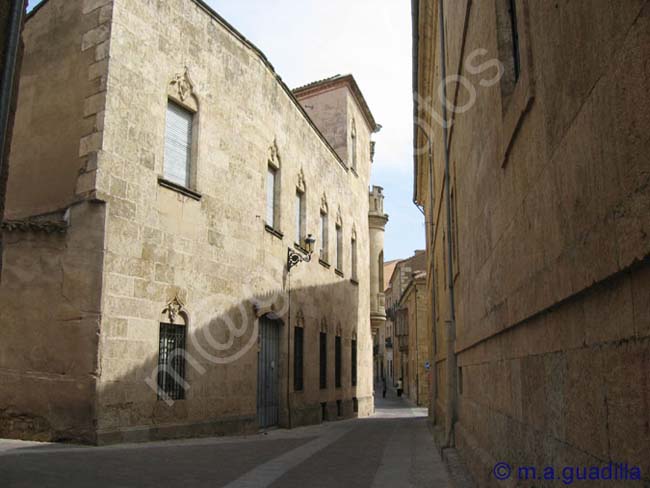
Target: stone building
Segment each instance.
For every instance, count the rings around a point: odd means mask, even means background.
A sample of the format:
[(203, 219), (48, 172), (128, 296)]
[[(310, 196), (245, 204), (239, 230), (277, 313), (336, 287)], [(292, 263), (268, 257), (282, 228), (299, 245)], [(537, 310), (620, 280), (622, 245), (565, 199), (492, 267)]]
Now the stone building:
[(427, 317), (426, 276), (426, 255), (424, 250), (416, 251), (414, 255), (397, 263), (393, 268), (386, 294), (386, 312), (391, 333), (392, 357), (391, 367), (394, 381), (402, 379), (405, 396), (419, 405), (428, 405), (429, 380), (426, 365), (430, 358), (429, 338), (431, 329), (428, 324)]
[(292, 92), (281, 80), (263, 54), (214, 11), (198, 0), (139, 2), (123, 0), (47, 0), (31, 13), (25, 25), (25, 55), (11, 159), (4, 227), (7, 244), (0, 293), (0, 321), (4, 326), (0, 350), (0, 437), (82, 441), (99, 444), (186, 436), (252, 432), (275, 425), (289, 427), (339, 418), (368, 415), (373, 411), (371, 301), (377, 300), (376, 256), (370, 262), (369, 201), (379, 190), (368, 193), (373, 145), (371, 137), (379, 128), (352, 76), (336, 77)]
[(394, 375), (394, 322), (389, 312), (391, 305), (390, 301), (391, 295), (391, 285), (390, 280), (396, 266), (401, 260), (393, 260), (384, 263), (384, 289), (386, 318), (384, 344), (385, 355), (384, 366), (385, 377), (387, 381), (387, 387), (394, 387), (396, 379)]
[[(443, 429), (442, 445), (458, 447), (479, 486), (501, 486), (490, 474), (497, 460), (519, 465), (601, 466), (611, 461), (640, 467), (647, 480), (650, 472), (650, 309), (647, 304), (650, 287), (650, 91), (650, 3), (642, 0), (615, 2), (500, 0), (464, 1), (414, 0), (415, 201), (426, 209), (429, 287), (436, 295), (434, 308), (436, 384), (435, 423)], [(445, 76), (449, 111), (446, 118), (438, 94)]]

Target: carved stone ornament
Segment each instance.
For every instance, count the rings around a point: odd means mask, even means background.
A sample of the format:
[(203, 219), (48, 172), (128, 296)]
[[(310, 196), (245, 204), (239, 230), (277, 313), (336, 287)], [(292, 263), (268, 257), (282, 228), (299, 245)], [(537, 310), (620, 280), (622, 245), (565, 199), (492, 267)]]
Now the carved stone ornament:
[(321, 319), (320, 327), (320, 331), (326, 333), (327, 333), (328, 329), (327, 320), (324, 318)]
[(325, 193), (324, 192), (321, 198), (321, 212), (325, 214), (327, 214), (329, 209), (328, 210), (328, 205), (327, 198)]
[(301, 168), (298, 175), (297, 188), (299, 191), (304, 193), (306, 191), (306, 187), (304, 173), (302, 168)]
[(303, 327), (304, 325), (304, 315), (302, 311), (303, 310), (299, 310), (296, 315), (296, 325), (299, 327)]
[(341, 214), (341, 211), (340, 206), (337, 211), (336, 221), (336, 225), (340, 227), (344, 226), (343, 225), (343, 222)]
[(189, 76), (189, 71), (186, 67), (184, 73), (177, 74), (170, 84), (175, 90), (179, 99), (184, 103), (189, 97), (193, 96), (194, 87), (192, 82)]
[(166, 307), (162, 313), (167, 315), (170, 323), (173, 324), (177, 321), (176, 320), (184, 310), (184, 304), (177, 296), (173, 300), (168, 303)]
[(352, 240), (357, 240), (357, 235), (356, 226), (353, 226), (352, 232), (351, 234)]
[(278, 140), (274, 140), (268, 151), (268, 163), (277, 169), (280, 167), (280, 159), (277, 141)]

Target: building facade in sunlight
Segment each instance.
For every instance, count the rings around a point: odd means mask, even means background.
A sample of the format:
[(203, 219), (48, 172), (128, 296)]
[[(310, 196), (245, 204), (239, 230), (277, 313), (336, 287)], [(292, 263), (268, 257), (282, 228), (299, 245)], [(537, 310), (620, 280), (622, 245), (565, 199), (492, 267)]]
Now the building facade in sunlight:
[[(650, 469), (650, 367), (650, 310), (647, 303), (650, 286), (650, 119), (649, 69), (650, 11), (647, 1), (618, 2), (614, 13), (609, 3), (500, 0), (487, 2), (414, 0), (415, 201), (425, 208), (427, 217), (428, 287), (436, 299), (430, 310), (435, 338), (435, 424), (440, 427), (442, 446), (457, 446), (479, 486), (496, 486), (488, 475), (497, 461), (533, 465), (598, 466), (612, 462), (639, 466), (647, 480)], [(442, 130), (445, 119), (439, 92), (446, 72), (447, 84), (449, 131)]]
[(428, 395), (430, 379), (429, 375), (430, 371), (430, 346), (431, 340), (427, 314), (426, 275), (426, 251), (420, 250), (410, 257), (402, 260), (393, 265), (386, 293), (387, 335), (387, 345), (391, 344), (391, 356), (390, 369), (394, 384), (401, 379), (405, 396), (418, 405), (429, 405)]
[(25, 52), (3, 227), (6, 246), (0, 300), (3, 339), (0, 343), (0, 436), (107, 443), (187, 436), (251, 432), (278, 425), (290, 427), (373, 412), (371, 305), (379, 288), (375, 257), (370, 258), (369, 202), (378, 189), (369, 190), (373, 133), (380, 130), (352, 76), (338, 76), (292, 92), (280, 79), (262, 53), (202, 2), (191, 0), (152, 2), (47, 0), (31, 12), (25, 27)]

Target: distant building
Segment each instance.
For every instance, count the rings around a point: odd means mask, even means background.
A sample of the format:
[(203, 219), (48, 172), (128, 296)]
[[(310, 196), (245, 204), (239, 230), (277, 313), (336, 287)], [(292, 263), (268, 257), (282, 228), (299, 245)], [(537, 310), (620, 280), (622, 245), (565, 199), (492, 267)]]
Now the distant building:
[[(640, 466), (648, 484), (650, 469), (650, 309), (647, 304), (650, 287), (650, 69), (650, 6), (645, 2), (612, 2), (506, 0), (444, 3), (444, 19), (440, 0), (414, 0), (415, 201), (426, 210), (429, 291), (435, 341), (435, 424), (442, 431), (441, 445), (457, 447), (479, 486), (497, 486), (490, 474), (496, 461), (547, 466), (600, 466), (612, 462)], [(449, 129), (445, 135), (440, 88), (446, 83)], [(445, 161), (449, 161), (449, 178), (445, 178)]]
[(428, 325), (427, 315), (426, 276), (424, 271), (426, 267), (426, 256), (424, 251), (417, 251), (412, 257), (399, 261), (392, 266), (392, 271), (386, 291), (387, 329), (386, 345), (390, 344), (391, 358), (389, 365), (390, 375), (394, 384), (401, 378), (403, 382), (404, 394), (415, 403), (428, 406), (429, 379), (426, 364), (430, 359), (430, 325)]
[(81, 441), (100, 444), (189, 436), (252, 432), (278, 425), (289, 427), (373, 413), (371, 317), (374, 321), (383, 286), (377, 266), (384, 238), (367, 223), (376, 219), (381, 189), (369, 189), (373, 133), (379, 129), (352, 75), (338, 76), (291, 91), (275, 73), (263, 54), (200, 0), (167, 0), (163, 2), (48, 0), (31, 13), (25, 25), (25, 58), (12, 151), (3, 234), (7, 242), (0, 292), (0, 437)]

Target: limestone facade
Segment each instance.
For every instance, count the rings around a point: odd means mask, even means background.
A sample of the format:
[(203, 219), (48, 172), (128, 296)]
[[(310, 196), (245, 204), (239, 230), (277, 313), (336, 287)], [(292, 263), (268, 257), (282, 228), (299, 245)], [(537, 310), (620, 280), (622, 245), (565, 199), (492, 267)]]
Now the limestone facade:
[[(442, 67), (439, 24), (440, 0), (414, 0), (416, 119), (415, 201), (426, 208), (429, 289), (437, 298), (430, 306), (435, 337), (435, 422), (444, 432), (441, 443), (458, 447), (479, 486), (501, 486), (488, 475), (497, 461), (528, 465), (599, 466), (611, 461), (640, 467), (646, 479), (650, 470), (650, 385), (650, 318), (647, 299), (650, 288), (650, 118), (649, 70), (650, 44), (650, 5), (647, 1), (605, 2), (516, 0), (512, 3), (497, 1), (444, 1), (447, 76), (462, 76), (465, 82), (447, 84), (449, 101), (465, 110), (450, 110), (449, 149), (452, 226), (446, 225), (445, 160), (439, 91)], [(456, 328), (448, 334), (451, 284), (455, 292)], [(427, 135), (433, 144), (433, 172), (429, 171)], [(453, 243), (451, 257), (446, 248), (450, 238)], [(452, 259), (451, 281), (446, 270)], [(504, 69), (499, 78), (497, 60)]]
[[(260, 387), (276, 399), (277, 425), (289, 427), (339, 418), (368, 415), (373, 411), (371, 301), (377, 301), (371, 270), (377, 264), (368, 223), (372, 134), (379, 129), (351, 75), (291, 92), (260, 51), (200, 0), (137, 2), (126, 0), (47, 0), (29, 18), (25, 27), (25, 69), (22, 77), (5, 216), (7, 246), (0, 292), (0, 319), (6, 326), (0, 349), (0, 436), (106, 443), (258, 431)], [(187, 185), (171, 181), (164, 165), (169, 103), (191, 115)], [(160, 396), (159, 379), (163, 323), (182, 331), (185, 344), (183, 398)], [(265, 348), (258, 330), (271, 320), (278, 354), (264, 369), (259, 362)], [(314, 258), (287, 270), (289, 249), (306, 259), (307, 233), (316, 237)], [(328, 107), (333, 93), (337, 104), (333, 119), (314, 109), (309, 115), (304, 105)], [(273, 222), (269, 222), (269, 172), (274, 171)], [(297, 329), (302, 337), (302, 369), (297, 366)], [(271, 370), (276, 382), (270, 387), (257, 381)], [(327, 230), (327, 245), (320, 241), (324, 216)]]
[(422, 249), (409, 258), (400, 261), (394, 266), (386, 294), (387, 327), (390, 331), (390, 342), (392, 346), (392, 369), (394, 384), (401, 378), (405, 396), (418, 405), (429, 405), (429, 370), (425, 365), (431, 360), (429, 344), (430, 328), (427, 318), (426, 273), (425, 274), (426, 255)]

